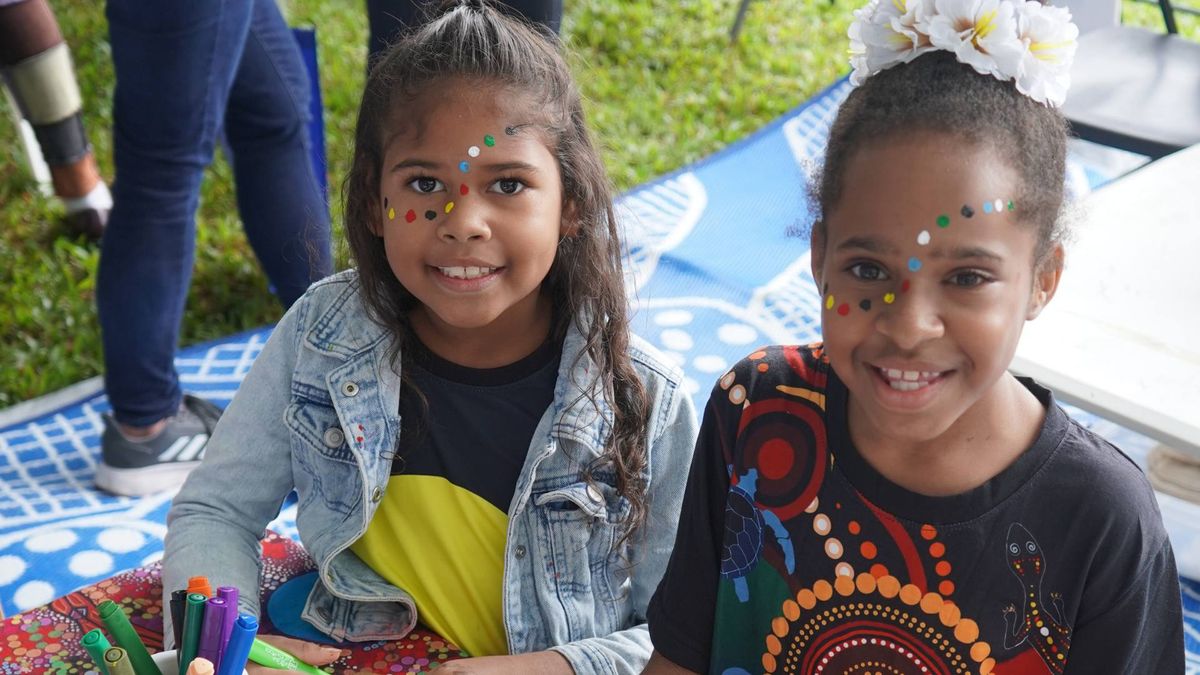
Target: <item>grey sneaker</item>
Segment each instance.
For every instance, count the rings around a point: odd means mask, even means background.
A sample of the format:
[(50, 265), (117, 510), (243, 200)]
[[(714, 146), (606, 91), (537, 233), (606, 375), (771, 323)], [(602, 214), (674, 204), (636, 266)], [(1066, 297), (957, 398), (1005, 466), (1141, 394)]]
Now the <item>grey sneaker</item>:
[(208, 439), (222, 411), (211, 403), (192, 395), (185, 395), (178, 413), (167, 420), (167, 424), (159, 434), (146, 440), (131, 440), (121, 433), (111, 416), (105, 416), (105, 430), (101, 438), (101, 462), (95, 474), (96, 485), (107, 492), (128, 496), (141, 496), (178, 487), (183, 483), (190, 471), (200, 464)]

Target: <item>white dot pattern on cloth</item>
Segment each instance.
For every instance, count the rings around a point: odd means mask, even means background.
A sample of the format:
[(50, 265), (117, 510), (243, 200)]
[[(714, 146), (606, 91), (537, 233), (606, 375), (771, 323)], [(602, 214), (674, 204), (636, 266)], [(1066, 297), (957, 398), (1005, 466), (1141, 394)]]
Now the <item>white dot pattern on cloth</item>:
[(101, 532), (97, 538), (98, 545), (107, 551), (115, 553), (128, 553), (142, 548), (146, 542), (145, 536), (139, 531), (127, 528), (110, 528)]
[(19, 587), (14, 595), (14, 600), (17, 611), (23, 611), (46, 604), (55, 598), (56, 594), (52, 585), (44, 581), (30, 581)]
[(730, 323), (722, 325), (718, 328), (717, 333), (718, 339), (722, 342), (729, 345), (746, 345), (755, 342), (758, 338), (758, 332), (752, 327), (748, 325), (739, 323)]
[(663, 331), (660, 336), (662, 343), (666, 348), (677, 351), (685, 351), (693, 348), (694, 342), (690, 334), (682, 330), (671, 328)]
[(62, 529), (64, 530), (56, 530), (36, 535), (25, 542), (25, 546), (29, 551), (37, 553), (46, 553), (63, 550), (72, 546), (78, 541), (78, 535), (72, 530)]
[(694, 315), (690, 312), (686, 310), (667, 310), (656, 313), (654, 319), (655, 324), (665, 327), (680, 326), (689, 324), (694, 320)]
[(11, 584), (22, 576), (26, 570), (26, 563), (19, 557), (10, 555), (0, 556), (0, 586)]
[(114, 563), (112, 556), (102, 551), (88, 550), (77, 553), (71, 557), (68, 567), (73, 574), (84, 578), (102, 575), (106, 575), (113, 571)]

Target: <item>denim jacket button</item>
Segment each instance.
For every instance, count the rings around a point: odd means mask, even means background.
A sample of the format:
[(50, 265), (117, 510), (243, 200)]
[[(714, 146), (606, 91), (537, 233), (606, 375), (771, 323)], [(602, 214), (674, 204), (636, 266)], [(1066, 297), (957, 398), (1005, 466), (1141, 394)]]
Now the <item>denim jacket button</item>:
[(330, 427), (324, 432), (323, 439), (324, 444), (330, 448), (336, 448), (341, 446), (345, 439), (344, 434), (340, 428), (334, 427)]
[(524, 545), (517, 545), (514, 550), (515, 557), (519, 559), (524, 558), (526, 554), (526, 549)]
[(341, 389), (342, 392), (345, 396), (352, 397), (356, 396), (359, 391), (359, 387), (354, 381), (347, 381), (342, 384)]
[(603, 503), (603, 496), (597, 488), (593, 485), (588, 485), (587, 489), (587, 493), (590, 499), (594, 502), (598, 504)]
[(377, 486), (372, 490), (371, 499), (372, 503), (379, 503), (382, 497), (383, 493), (382, 489)]

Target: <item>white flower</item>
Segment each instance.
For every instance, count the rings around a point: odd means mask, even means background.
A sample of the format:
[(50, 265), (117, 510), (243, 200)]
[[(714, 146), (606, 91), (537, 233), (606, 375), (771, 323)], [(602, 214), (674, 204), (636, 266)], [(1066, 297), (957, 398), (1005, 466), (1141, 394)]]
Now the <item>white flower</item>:
[(916, 27), (926, 19), (933, 9), (933, 0), (874, 0), (865, 7), (855, 12), (855, 20), (851, 25), (849, 33), (851, 41), (851, 62), (854, 68), (851, 80), (856, 86), (872, 74), (901, 63), (906, 63), (933, 49), (928, 37)]
[(954, 53), (959, 61), (972, 66), (977, 72), (994, 76), (1001, 80), (1009, 80), (1017, 76), (1025, 48), (1017, 36), (1017, 22), (1013, 4), (1008, 0), (935, 0), (934, 13), (917, 27), (927, 34), (935, 47)]
[(1017, 7), (1018, 38), (1025, 47), (1016, 78), (1016, 85), (1019, 91), (1042, 103), (1057, 107), (1063, 105), (1070, 83), (1070, 70), (1077, 46), (1078, 28), (1071, 21), (1070, 11), (1065, 8), (1043, 5), (1035, 0), (1030, 0)]

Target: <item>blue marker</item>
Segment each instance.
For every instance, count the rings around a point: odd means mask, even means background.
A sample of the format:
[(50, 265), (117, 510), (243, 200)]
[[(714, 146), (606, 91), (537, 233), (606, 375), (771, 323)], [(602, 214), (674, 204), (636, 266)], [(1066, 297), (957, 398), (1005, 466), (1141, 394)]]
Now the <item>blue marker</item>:
[(241, 614), (235, 623), (221, 660), (217, 675), (241, 675), (245, 667), (259, 627), (257, 619), (253, 616), (248, 614)]

